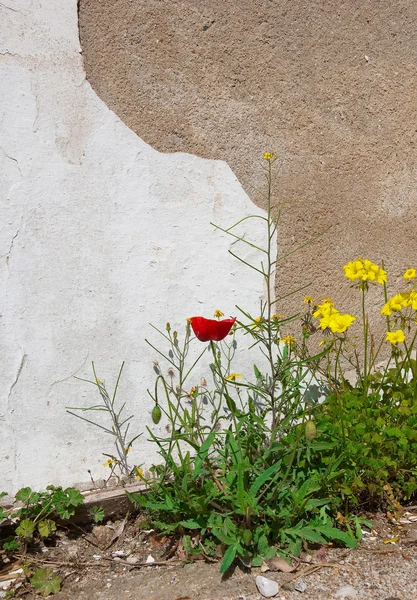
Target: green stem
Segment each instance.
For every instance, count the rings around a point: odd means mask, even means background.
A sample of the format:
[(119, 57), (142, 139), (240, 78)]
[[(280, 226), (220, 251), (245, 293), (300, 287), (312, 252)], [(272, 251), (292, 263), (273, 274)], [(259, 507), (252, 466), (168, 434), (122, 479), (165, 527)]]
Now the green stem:
[(362, 313), (364, 332), (364, 360), (363, 365), (364, 363), (363, 381), (364, 395), (365, 399), (367, 398), (368, 384), (368, 322), (365, 307), (365, 287), (362, 283), (361, 289), (362, 293)]

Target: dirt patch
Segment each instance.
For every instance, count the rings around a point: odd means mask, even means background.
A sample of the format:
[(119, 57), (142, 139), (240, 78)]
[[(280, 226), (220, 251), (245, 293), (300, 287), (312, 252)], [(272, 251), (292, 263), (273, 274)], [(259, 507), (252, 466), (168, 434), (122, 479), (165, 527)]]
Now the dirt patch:
[[(321, 241), (289, 258), (279, 272), (279, 287), (282, 292), (312, 281), (310, 293), (319, 299), (330, 295), (344, 308), (359, 313), (359, 302), (345, 297), (347, 288), (340, 270), (344, 263), (360, 255), (378, 262), (384, 259), (393, 280), (417, 260), (414, 243), (417, 233), (417, 104), (417, 4), (411, 0), (364, 2), (360, 0), (297, 0), (243, 0), (238, 3), (211, 0), (207, 2), (146, 0), (80, 0), (80, 34), (87, 77), (100, 97), (144, 140), (163, 152), (190, 152), (204, 157), (227, 160), (254, 200), (262, 205), (265, 200), (248, 185), (263, 186), (260, 157), (266, 149), (274, 149), (281, 159), (276, 187), (277, 197), (289, 207), (283, 218), (279, 242), (282, 250), (304, 241), (330, 225), (331, 229)], [(288, 310), (298, 311), (305, 290), (287, 301)], [(380, 295), (372, 301), (381, 305)]]
[[(60, 533), (55, 546), (45, 546), (29, 552), (28, 558), (59, 573), (64, 579), (62, 591), (54, 597), (58, 600), (112, 600), (116, 599), (137, 600), (256, 600), (261, 598), (255, 584), (255, 577), (261, 574), (260, 568), (249, 571), (239, 564), (225, 578), (220, 575), (218, 562), (212, 563), (202, 559), (191, 563), (184, 562), (183, 549), (171, 538), (160, 537), (151, 532), (140, 532), (137, 522), (131, 521), (123, 530), (119, 538), (114, 541), (115, 533), (121, 532), (120, 521), (97, 526), (83, 532), (72, 528)], [(345, 586), (353, 587), (359, 599), (369, 600), (394, 598), (409, 600), (416, 597), (417, 583), (417, 521), (409, 522), (400, 526), (391, 524), (382, 515), (376, 516), (372, 533), (366, 536), (359, 548), (353, 550), (329, 547), (311, 548), (303, 554), (297, 570), (293, 573), (267, 572), (263, 575), (281, 584), (278, 596), (281, 600), (312, 600), (337, 598), (336, 593)], [(22, 586), (16, 594), (35, 599), (35, 595)], [(307, 586), (304, 592), (297, 591), (297, 583), (304, 582)], [(152, 566), (143, 566), (150, 556), (156, 561)], [(2, 569), (17, 567), (18, 563)], [(394, 543), (383, 543), (392, 539)]]

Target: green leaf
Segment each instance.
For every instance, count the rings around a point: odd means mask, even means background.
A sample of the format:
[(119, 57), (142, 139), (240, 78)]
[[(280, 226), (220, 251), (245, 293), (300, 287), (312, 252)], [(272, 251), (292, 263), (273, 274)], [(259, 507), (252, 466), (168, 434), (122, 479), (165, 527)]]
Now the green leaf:
[(267, 469), (259, 476), (255, 480), (252, 484), (249, 490), (249, 494), (254, 497), (258, 491), (262, 486), (270, 477), (281, 465), (281, 460), (278, 460), (277, 462)]
[(38, 530), (40, 535), (45, 538), (50, 537), (56, 530), (56, 525), (54, 521), (50, 519), (45, 519), (47, 520), (43, 520), (38, 523)]
[(3, 549), (6, 551), (14, 551), (19, 550), (20, 546), (15, 536), (9, 536), (9, 537), (5, 539), (3, 545)]
[(16, 529), (16, 534), (20, 537), (26, 541), (32, 540), (34, 532), (35, 528), (35, 523), (29, 519), (23, 519), (20, 523), (18, 527)]
[(222, 574), (226, 572), (229, 568), (233, 562), (236, 556), (237, 552), (237, 546), (233, 545), (234, 546), (229, 546), (224, 555), (220, 568), (220, 573)]
[(200, 475), (203, 464), (207, 457), (210, 448), (214, 441), (216, 436), (216, 432), (211, 432), (208, 436), (200, 448), (194, 460), (193, 480), (195, 479)]
[(31, 577), (30, 582), (34, 589), (40, 592), (43, 597), (46, 597), (52, 594), (56, 594), (60, 591), (62, 579), (58, 576), (54, 576), (52, 570), (48, 568), (40, 568), (35, 571), (33, 576)]
[(24, 487), (26, 488), (22, 488), (16, 493), (15, 498), (15, 500), (19, 502), (28, 503), (29, 500), (32, 494), (32, 491), (30, 487)]
[(385, 430), (385, 434), (390, 437), (394, 437), (398, 438), (402, 437), (402, 430), (396, 427), (393, 427)]
[(325, 525), (317, 526), (317, 530), (324, 535), (327, 539), (332, 540), (338, 540), (343, 542), (347, 547), (353, 548), (357, 546), (357, 541), (346, 533), (334, 527), (329, 526)]
[(93, 505), (95, 506), (92, 506), (89, 512), (90, 515), (95, 523), (99, 523), (104, 520), (105, 514), (103, 507), (97, 505)]
[(74, 488), (68, 488), (64, 491), (67, 495), (68, 499), (68, 503), (75, 507), (83, 504), (84, 500), (82, 493)]
[(190, 520), (185, 520), (180, 522), (180, 525), (187, 529), (200, 529), (204, 527), (206, 523), (205, 523), (204, 519), (195, 520), (193, 519), (188, 519)]
[(8, 516), (8, 512), (1, 507), (0, 508), (0, 522), (7, 518)]
[(294, 528), (285, 530), (286, 533), (290, 535), (299, 537), (308, 541), (321, 544), (326, 544), (326, 540), (314, 529), (305, 527), (303, 528)]

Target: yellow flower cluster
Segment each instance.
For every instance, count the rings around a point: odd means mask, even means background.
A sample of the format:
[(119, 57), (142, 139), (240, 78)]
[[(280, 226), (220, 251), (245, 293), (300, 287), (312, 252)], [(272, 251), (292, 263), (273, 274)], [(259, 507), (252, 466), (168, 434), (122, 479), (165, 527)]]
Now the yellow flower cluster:
[(217, 309), (214, 313), (214, 318), (218, 318), (218, 319), (224, 316), (224, 313), (221, 311)]
[(375, 281), (382, 284), (387, 282), (387, 275), (386, 271), (370, 260), (358, 258), (354, 261), (351, 261), (343, 267), (344, 273), (347, 278), (353, 281), (357, 280), (366, 281)]
[(348, 329), (357, 318), (349, 314), (341, 314), (335, 307), (331, 299), (327, 298), (322, 301), (322, 304), (318, 305), (316, 310), (313, 314), (313, 318), (320, 318), (319, 326), (322, 330), (329, 329), (334, 333), (343, 333)]
[(390, 316), (394, 311), (399, 312), (405, 307), (410, 307), (414, 310), (417, 310), (417, 290), (411, 290), (413, 291), (397, 294), (385, 303), (381, 310), (381, 314), (386, 316)]

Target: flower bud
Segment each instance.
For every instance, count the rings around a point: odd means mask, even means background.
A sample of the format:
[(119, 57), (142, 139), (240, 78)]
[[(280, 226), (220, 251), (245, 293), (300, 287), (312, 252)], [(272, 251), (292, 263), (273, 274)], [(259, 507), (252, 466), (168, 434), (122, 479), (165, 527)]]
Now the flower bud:
[(305, 427), (305, 437), (307, 441), (311, 441), (315, 438), (317, 431), (316, 425), (315, 425), (314, 421), (310, 420), (306, 422)]
[(160, 422), (162, 414), (161, 409), (158, 404), (156, 404), (153, 409), (151, 415), (153, 423), (157, 425)]

